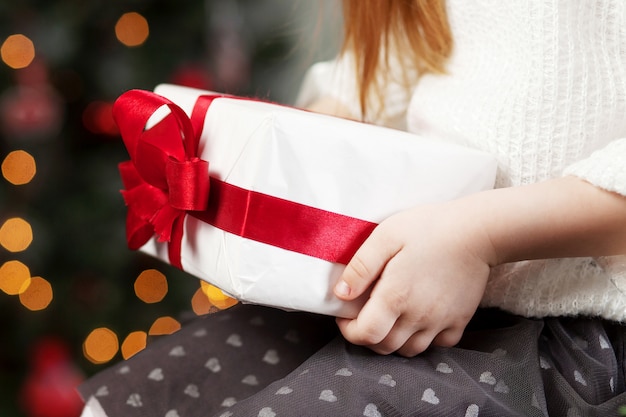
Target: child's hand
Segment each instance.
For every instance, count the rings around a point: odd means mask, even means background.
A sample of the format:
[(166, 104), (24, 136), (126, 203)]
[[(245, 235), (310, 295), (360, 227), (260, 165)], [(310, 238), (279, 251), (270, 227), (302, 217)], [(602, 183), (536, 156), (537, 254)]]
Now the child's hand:
[(355, 319), (336, 319), (345, 338), (352, 343), (366, 346), (381, 354), (396, 352), (405, 356), (413, 356), (422, 352), (431, 344), (450, 346), (457, 344), (467, 324), (477, 308), (485, 288), (490, 268), (488, 261), (493, 252), (487, 235), (472, 215), (464, 211), (463, 202), (419, 207), (394, 215), (380, 224), (357, 252), (340, 279), (334, 291), (340, 299), (351, 300), (373, 287), (370, 297)]

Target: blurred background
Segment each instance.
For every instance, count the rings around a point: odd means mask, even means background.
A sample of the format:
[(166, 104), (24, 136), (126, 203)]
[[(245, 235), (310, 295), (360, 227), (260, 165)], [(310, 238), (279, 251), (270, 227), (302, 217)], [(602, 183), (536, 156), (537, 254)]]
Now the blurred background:
[(151, 338), (176, 331), (183, 320), (233, 303), (192, 277), (144, 255), (127, 249), (124, 232), (125, 213), (117, 164), (128, 157), (111, 116), (112, 102), (123, 92), (132, 88), (152, 90), (157, 84), (167, 82), (292, 104), (305, 71), (315, 61), (331, 58), (339, 47), (340, 15), (338, 0), (0, 0), (0, 253), (0, 417), (78, 417), (81, 405), (73, 388), (84, 378), (143, 349)]

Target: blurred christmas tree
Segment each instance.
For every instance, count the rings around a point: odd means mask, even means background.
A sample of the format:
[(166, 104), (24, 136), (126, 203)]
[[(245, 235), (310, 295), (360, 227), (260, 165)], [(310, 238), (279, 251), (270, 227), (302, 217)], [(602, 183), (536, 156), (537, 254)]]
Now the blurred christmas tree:
[[(75, 416), (75, 396), (51, 404), (51, 398), (62, 398), (64, 387), (72, 388), (80, 379), (100, 369), (99, 363), (122, 359), (117, 343), (103, 360), (83, 351), (84, 342), (92, 330), (103, 327), (110, 330), (120, 345), (131, 332), (147, 333), (158, 317), (169, 316), (179, 319), (182, 312), (193, 310), (190, 301), (199, 288), (198, 281), (155, 260), (127, 250), (124, 233), (125, 210), (121, 198), (117, 163), (128, 158), (110, 114), (112, 100), (130, 88), (151, 89), (163, 81), (289, 103), (293, 98), (304, 69), (319, 56), (298, 53), (318, 18), (316, 2), (295, 3), (288, 0), (128, 0), (124, 2), (63, 0), (0, 0), (0, 159), (3, 167), (0, 182), (0, 311), (0, 416)], [(146, 304), (133, 290), (133, 284), (142, 271), (157, 269), (170, 282), (158, 303)], [(337, 46), (331, 44), (322, 54), (331, 55)]]

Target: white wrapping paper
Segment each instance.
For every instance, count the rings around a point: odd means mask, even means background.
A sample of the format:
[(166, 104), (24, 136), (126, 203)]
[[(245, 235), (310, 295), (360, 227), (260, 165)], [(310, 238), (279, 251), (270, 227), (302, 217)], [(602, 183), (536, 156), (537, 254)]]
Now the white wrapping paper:
[[(408, 133), (263, 102), (221, 98), (212, 103), (207, 114), (199, 151), (199, 157), (210, 162), (210, 174), (237, 186), (299, 203), (377, 223), (394, 213), (419, 204), (444, 201), (493, 187), (497, 162), (491, 155), (455, 145), (433, 141)], [(345, 317), (354, 317), (364, 300), (346, 303), (333, 296), (332, 289), (344, 266), (243, 238), (223, 231), (190, 216), (186, 216), (181, 254), (182, 266), (185, 271), (211, 283), (230, 295), (244, 302)], [(171, 100), (190, 115), (197, 96), (208, 92), (172, 85), (159, 85), (154, 92)], [(167, 246), (153, 239), (140, 249), (167, 262)]]

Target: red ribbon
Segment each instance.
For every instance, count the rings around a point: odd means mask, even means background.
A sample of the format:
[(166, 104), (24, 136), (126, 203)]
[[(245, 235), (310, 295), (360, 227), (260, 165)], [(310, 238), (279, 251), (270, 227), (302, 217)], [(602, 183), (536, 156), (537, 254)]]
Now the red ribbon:
[[(138, 249), (156, 234), (158, 242), (169, 242), (168, 255), (171, 264), (182, 269), (180, 254), (184, 216), (188, 213), (199, 219), (220, 229), (239, 236), (329, 261), (346, 264), (377, 224), (370, 222), (304, 205), (269, 195), (244, 189), (208, 176), (208, 162), (198, 158), (197, 152), (206, 113), (212, 101), (221, 95), (207, 95), (198, 97), (190, 119), (182, 109), (162, 96), (146, 91), (132, 90), (119, 97), (112, 110), (131, 159), (118, 165), (125, 188), (122, 192), (127, 207), (127, 239), (130, 249)], [(155, 111), (165, 105), (170, 112), (153, 127), (146, 129), (146, 124)]]

